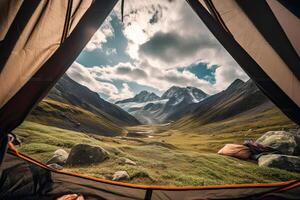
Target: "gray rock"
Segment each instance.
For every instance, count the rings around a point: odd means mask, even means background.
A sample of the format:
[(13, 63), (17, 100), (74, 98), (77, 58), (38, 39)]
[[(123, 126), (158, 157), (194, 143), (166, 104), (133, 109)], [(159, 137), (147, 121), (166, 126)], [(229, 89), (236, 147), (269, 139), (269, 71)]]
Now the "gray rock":
[(300, 157), (296, 156), (292, 156), (277, 154), (268, 154), (270, 155), (265, 155), (261, 156), (258, 160), (258, 165), (260, 166), (276, 168), (283, 169), (289, 171), (296, 172), (300, 172)]
[(56, 170), (62, 170), (63, 168), (63, 167), (55, 163), (51, 163), (53, 164), (48, 164), (47, 166)]
[(88, 165), (90, 164), (103, 162), (107, 157), (108, 159), (108, 153), (102, 148), (98, 146), (93, 146), (85, 144), (79, 144), (77, 145), (76, 145), (72, 148), (68, 158), (66, 162), (66, 164), (71, 165)]
[(129, 174), (125, 171), (118, 171), (114, 173), (113, 178), (112, 180), (115, 181), (125, 180), (129, 180), (130, 178)]
[(45, 163), (48, 164), (57, 164), (63, 166), (65, 164), (69, 154), (64, 150), (62, 149), (57, 149), (54, 153), (54, 155)]
[(300, 148), (300, 140), (298, 136), (294, 134), (284, 131), (270, 131), (266, 133), (258, 139), (255, 141), (262, 144), (262, 145), (269, 146), (279, 151), (283, 154), (290, 155), (300, 155), (299, 146)]

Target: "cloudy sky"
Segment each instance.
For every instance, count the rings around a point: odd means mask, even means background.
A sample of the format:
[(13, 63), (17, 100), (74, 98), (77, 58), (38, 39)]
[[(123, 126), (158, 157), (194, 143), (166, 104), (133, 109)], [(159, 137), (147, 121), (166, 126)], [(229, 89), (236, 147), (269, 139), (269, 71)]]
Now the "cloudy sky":
[(131, 0), (125, 1), (124, 18), (123, 24), (120, 20), (120, 4), (117, 4), (102, 26), (98, 30), (82, 52), (67, 72), (72, 79), (100, 94), (100, 96), (112, 102), (118, 100), (131, 97), (135, 94), (143, 90), (153, 91), (159, 95), (169, 88), (174, 85), (183, 87), (188, 86), (198, 87), (208, 94), (214, 94), (224, 89), (233, 81), (237, 78), (244, 80), (248, 79), (247, 75), (243, 72), (239, 66), (213, 36), (184, 0)]

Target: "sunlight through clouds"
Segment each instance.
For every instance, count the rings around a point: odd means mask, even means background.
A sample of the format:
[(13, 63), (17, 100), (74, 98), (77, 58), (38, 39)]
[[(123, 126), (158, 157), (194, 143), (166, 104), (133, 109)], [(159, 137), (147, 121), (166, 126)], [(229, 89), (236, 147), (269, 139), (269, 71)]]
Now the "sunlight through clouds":
[[(238, 78), (245, 81), (249, 79), (247, 75), (242, 71), (238, 65), (208, 30), (202, 22), (196, 15), (185, 1), (133, 0), (125, 2), (124, 17), (124, 23), (120, 22), (120, 6), (119, 2), (104, 23), (95, 34), (80, 56), (75, 66), (80, 63), (86, 70), (89, 74), (89, 83), (84, 84), (91, 89), (107, 95), (109, 99), (116, 99), (118, 94), (133, 95), (137, 93), (139, 89), (132, 90), (129, 83), (133, 83), (141, 87), (151, 87), (158, 91), (163, 91), (173, 86), (192, 86), (197, 87), (209, 94), (214, 94), (223, 90), (232, 82)], [(84, 80), (78, 75), (73, 75), (73, 79), (78, 82), (82, 83), (88, 79)], [(200, 60), (205, 64), (189, 70), (188, 66), (195, 66)], [(213, 66), (218, 66), (214, 69), (214, 73), (201, 69), (204, 67), (208, 69)], [(123, 84), (115, 84), (115, 80), (120, 82)], [(90, 64), (91, 57), (94, 63)], [(202, 75), (198, 76), (200, 70)], [(107, 56), (107, 60), (103, 59)], [(90, 59), (83, 59), (86, 57)]]

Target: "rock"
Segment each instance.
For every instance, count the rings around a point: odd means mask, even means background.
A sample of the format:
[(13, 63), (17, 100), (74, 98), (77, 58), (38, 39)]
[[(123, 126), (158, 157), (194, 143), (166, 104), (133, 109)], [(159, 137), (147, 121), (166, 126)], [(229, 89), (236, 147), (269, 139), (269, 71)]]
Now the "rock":
[(130, 177), (126, 171), (118, 171), (114, 173), (113, 178), (112, 180), (115, 181), (125, 180), (129, 180), (130, 178)]
[(260, 166), (276, 168), (282, 169), (294, 172), (300, 172), (300, 157), (296, 156), (283, 155), (279, 154), (268, 154), (270, 155), (265, 155), (261, 156), (258, 160), (258, 165)]
[(135, 167), (136, 164), (137, 163), (127, 158), (126, 157), (124, 163), (130, 165), (134, 165)]
[(65, 164), (69, 154), (64, 150), (62, 149), (57, 149), (54, 153), (54, 155), (45, 163), (48, 164), (57, 164), (63, 166)]
[(133, 166), (137, 165), (136, 162), (133, 161), (127, 158), (119, 158), (117, 162), (122, 165), (126, 164), (131, 165), (135, 165)]
[(103, 162), (107, 157), (108, 159), (108, 153), (102, 148), (97, 146), (93, 146), (85, 144), (79, 144), (77, 145), (76, 145), (72, 148), (68, 158), (66, 162), (66, 164), (71, 165), (86, 165), (90, 164)]
[(300, 148), (300, 140), (298, 136), (294, 134), (284, 131), (270, 131), (266, 133), (258, 139), (255, 141), (263, 145), (272, 147), (273, 148), (279, 151), (283, 154), (290, 155), (300, 155), (299, 146)]
[(69, 154), (63, 149), (57, 149), (54, 153), (54, 155), (58, 156), (62, 156), (67, 158)]
[(56, 170), (62, 170), (63, 168), (63, 167), (55, 163), (51, 163), (53, 164), (48, 164), (47, 166)]

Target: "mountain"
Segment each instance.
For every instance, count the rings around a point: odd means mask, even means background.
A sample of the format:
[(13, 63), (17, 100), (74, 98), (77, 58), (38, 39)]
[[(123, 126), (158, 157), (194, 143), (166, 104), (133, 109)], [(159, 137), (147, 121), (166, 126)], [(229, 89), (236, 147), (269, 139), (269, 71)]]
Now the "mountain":
[(248, 80), (247, 82), (237, 79), (225, 90), (221, 92), (206, 98), (206, 99), (185, 109), (180, 115), (177, 112), (176, 116), (169, 116), (174, 118), (179, 116), (180, 120), (176, 123), (181, 124), (196, 123), (197, 120), (197, 125), (207, 124), (227, 119), (238, 115), (242, 115), (246, 113), (250, 114), (252, 112), (259, 113), (275, 107), (268, 99), (256, 86), (252, 80)]
[(191, 104), (197, 103), (209, 96), (201, 90), (197, 88), (193, 87), (181, 87), (173, 86), (167, 90), (160, 98), (156, 94), (156, 97), (151, 99), (148, 98), (147, 101), (139, 101), (136, 99), (143, 99), (141, 98), (136, 98), (137, 96), (140, 97), (149, 96), (150, 92), (142, 92), (132, 98), (117, 102), (119, 106), (126, 110), (138, 119), (141, 123), (146, 124), (154, 124), (161, 123), (169, 121), (169, 116), (173, 115), (173, 113), (186, 107)]
[(127, 99), (119, 101), (118, 101), (114, 104), (119, 104), (132, 102), (141, 103), (151, 101), (158, 100), (161, 98), (154, 93), (153, 92), (151, 93), (147, 91), (142, 91), (136, 95), (132, 98)]
[(124, 126), (137, 125), (141, 123), (134, 117), (119, 107), (104, 100), (96, 93), (74, 81), (65, 74), (52, 89), (47, 96), (32, 112), (29, 116), (28, 120), (44, 124), (78, 131), (79, 129), (83, 132), (93, 133), (105, 135), (120, 135), (125, 130), (121, 127)]
[(26, 121), (30, 121), (49, 126), (71, 130), (86, 133), (90, 133), (102, 135), (107, 136), (115, 136), (122, 135), (127, 132), (123, 127), (119, 125), (114, 121), (110, 119), (105, 115), (99, 114), (97, 115), (91, 112), (76, 106), (67, 104), (46, 98), (39, 103), (31, 113), (27, 116)]
[(166, 123), (167, 122), (178, 121), (182, 122), (185, 120), (191, 121), (192, 119), (198, 122), (196, 124), (206, 124), (226, 119), (243, 113), (252, 111), (259, 112), (269, 109), (274, 108), (274, 106), (256, 86), (252, 80), (245, 82), (239, 79), (236, 79), (224, 90), (214, 95), (209, 96), (199, 89), (191, 87), (182, 88), (174, 86), (170, 88), (162, 95), (161, 99), (151, 102), (132, 106), (129, 110), (130, 113), (138, 119), (141, 123), (146, 124)]
[(184, 88), (175, 86), (173, 86), (167, 90), (162, 96), (161, 99), (173, 99), (174, 103), (177, 102), (179, 102), (185, 99), (186, 102), (189, 103), (195, 103), (200, 101), (206, 97), (208, 95), (199, 89), (194, 87), (188, 87)]
[(135, 125), (139, 124), (138, 120), (137, 120), (132, 116), (126, 112), (122, 109), (115, 105), (106, 101), (99, 96), (98, 93), (92, 91), (86, 87), (74, 81), (65, 74), (48, 94), (48, 98), (64, 103), (73, 105), (84, 109), (96, 114), (100, 114), (105, 115), (110, 119), (118, 122), (123, 125)]

